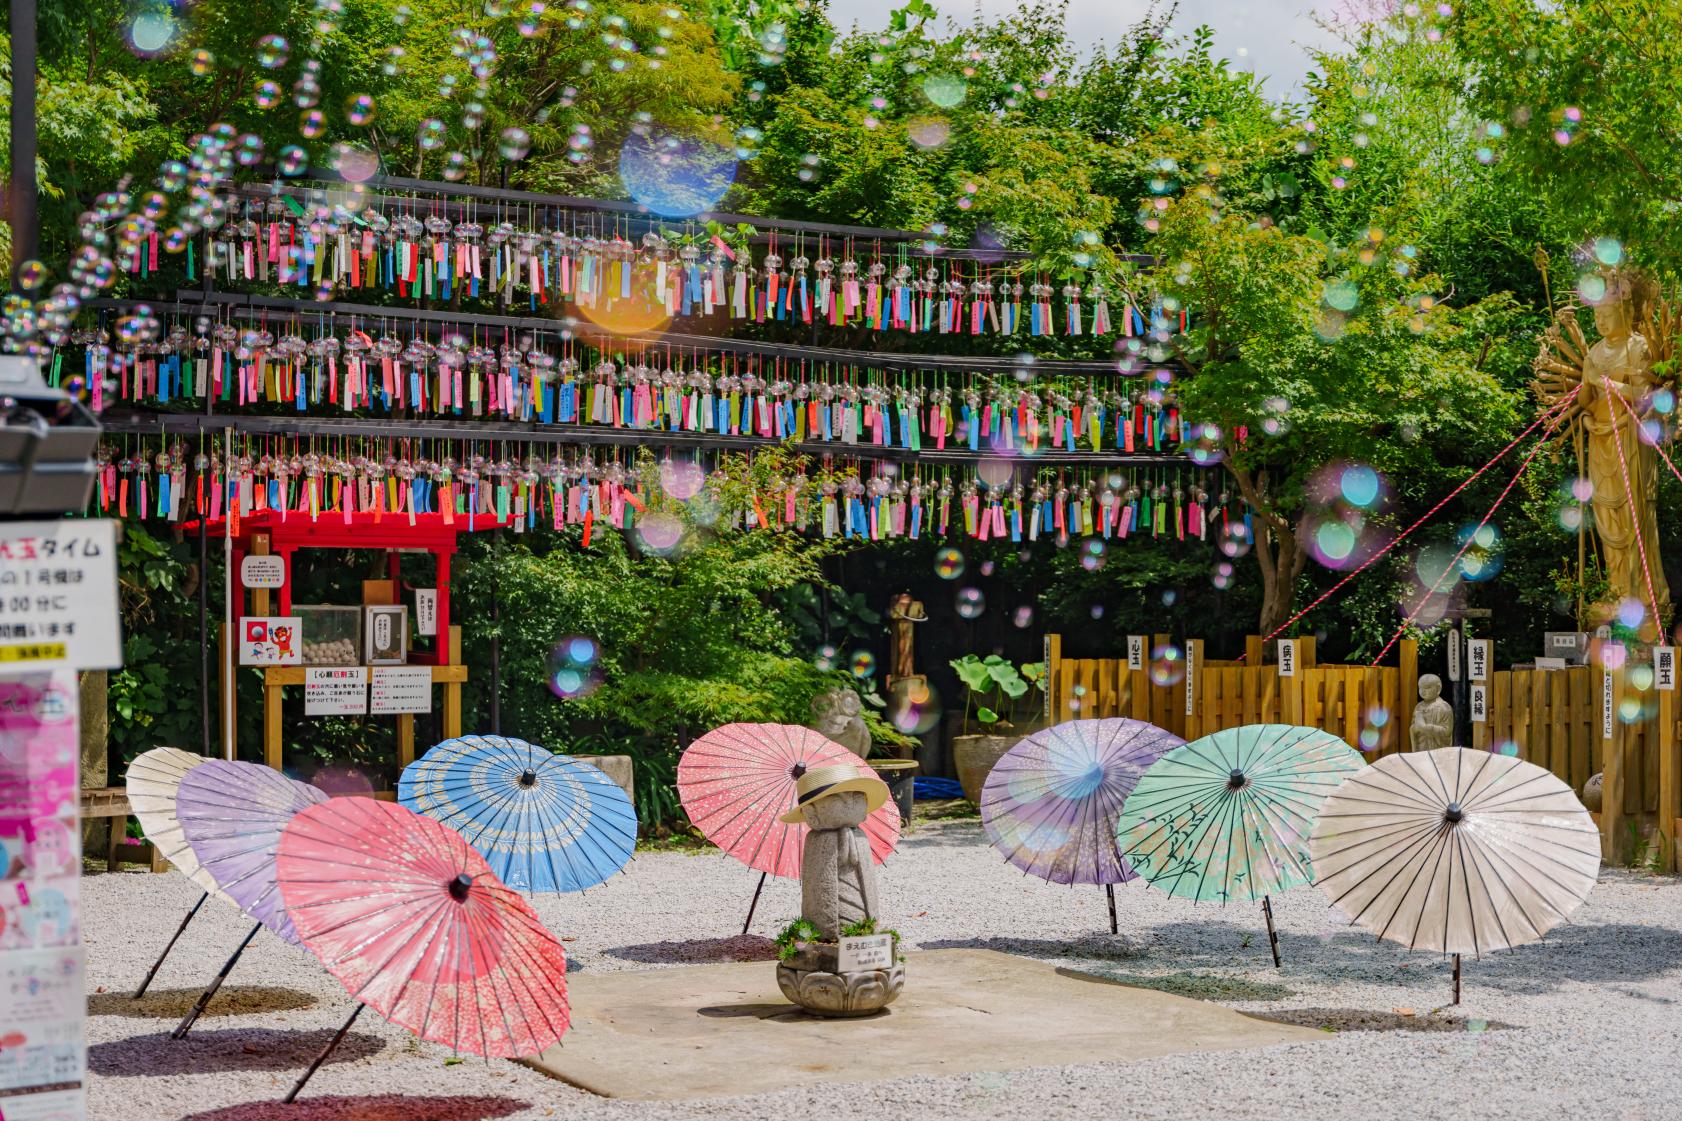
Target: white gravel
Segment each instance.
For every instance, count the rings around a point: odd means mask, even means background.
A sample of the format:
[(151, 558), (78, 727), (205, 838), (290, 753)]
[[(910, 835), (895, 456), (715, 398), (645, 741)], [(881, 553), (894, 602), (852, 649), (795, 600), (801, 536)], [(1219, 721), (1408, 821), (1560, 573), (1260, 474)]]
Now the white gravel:
[[(1026, 879), (1001, 863), (972, 821), (920, 825), (886, 866), (889, 917), (912, 946), (986, 946), (1040, 957), (1339, 1031), (1330, 1042), (1129, 1062), (1117, 1055), (1074, 1067), (789, 1090), (734, 1099), (631, 1103), (601, 1099), (507, 1062), (462, 1061), (366, 1014), (338, 1058), (317, 1073), (298, 1108), (272, 1106), (350, 1008), (344, 993), (305, 952), (259, 934), (210, 1012), (184, 1043), (165, 1039), (174, 1018), (250, 926), (232, 909), (209, 902), (153, 985), (160, 997), (135, 1004), (126, 997), (198, 892), (179, 875), (94, 874), (85, 881), (92, 1116), (103, 1121), (248, 1121), (292, 1117), (312, 1121), (477, 1121), (488, 1118), (882, 1118), (1092, 1118), (1373, 1121), (1401, 1117), (1449, 1121), (1563, 1117), (1578, 1121), (1660, 1121), (1682, 1117), (1682, 881), (1607, 870), (1576, 922), (1537, 945), (1465, 964), (1465, 1002), (1449, 1016), (1433, 1014), (1449, 997), (1449, 966), (1437, 957), (1409, 954), (1336, 923), (1316, 891), (1304, 888), (1275, 901), (1286, 966), (1272, 969), (1258, 908), (1195, 906), (1134, 884), (1118, 890), (1123, 939), (1110, 938), (1102, 890), (1059, 888)], [(577, 973), (749, 959), (764, 953), (764, 943), (737, 937), (757, 876), (717, 853), (640, 855), (626, 874), (579, 897), (539, 897), (536, 908), (566, 942)], [(774, 880), (766, 886), (754, 931), (767, 936), (798, 910), (797, 884)]]

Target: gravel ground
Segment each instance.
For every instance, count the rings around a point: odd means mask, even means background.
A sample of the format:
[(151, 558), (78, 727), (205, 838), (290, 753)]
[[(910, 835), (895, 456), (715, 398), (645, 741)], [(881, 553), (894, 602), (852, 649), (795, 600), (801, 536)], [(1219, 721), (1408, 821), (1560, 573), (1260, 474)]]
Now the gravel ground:
[[(127, 996), (198, 892), (184, 878), (134, 872), (90, 875), (85, 882), (92, 1116), (101, 1121), (386, 1121), (469, 1121), (555, 1117), (641, 1121), (657, 1118), (1080, 1118), (1375, 1121), (1383, 1118), (1662, 1121), (1681, 1117), (1682, 881), (1607, 870), (1576, 922), (1534, 946), (1465, 964), (1465, 1001), (1449, 1013), (1436, 1010), (1450, 997), (1450, 966), (1347, 929), (1306, 887), (1275, 901), (1286, 965), (1272, 969), (1259, 908), (1193, 906), (1132, 883), (1118, 891), (1122, 937), (1109, 936), (1103, 891), (1046, 886), (1003, 867), (972, 820), (921, 825), (886, 866), (885, 904), (894, 924), (912, 946), (996, 948), (1334, 1031), (1326, 1043), (1133, 1061), (1107, 1056), (1079, 1066), (783, 1091), (733, 1099), (630, 1103), (600, 1099), (511, 1063), (452, 1060), (448, 1052), (365, 1015), (295, 1108), (273, 1106), (349, 1009), (345, 994), (306, 953), (259, 934), (212, 1008), (185, 1043), (168, 1042), (167, 1030), (250, 926), (228, 907), (208, 903), (143, 1002)], [(757, 876), (717, 853), (639, 855), (626, 875), (578, 897), (538, 897), (537, 910), (566, 943), (576, 974), (769, 957), (768, 935), (799, 909), (796, 883), (768, 883), (752, 937), (736, 937)]]

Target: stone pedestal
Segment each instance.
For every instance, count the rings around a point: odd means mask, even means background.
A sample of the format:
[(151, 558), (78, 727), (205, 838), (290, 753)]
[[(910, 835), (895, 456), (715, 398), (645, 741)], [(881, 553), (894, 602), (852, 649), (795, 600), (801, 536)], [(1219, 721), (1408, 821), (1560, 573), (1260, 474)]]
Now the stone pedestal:
[(777, 967), (777, 979), (780, 990), (787, 999), (813, 1015), (832, 1018), (856, 1017), (874, 1014), (893, 1002), (903, 990), (905, 975), (904, 963), (895, 961), (889, 969), (841, 972), (837, 969), (839, 948), (836, 944), (809, 943)]

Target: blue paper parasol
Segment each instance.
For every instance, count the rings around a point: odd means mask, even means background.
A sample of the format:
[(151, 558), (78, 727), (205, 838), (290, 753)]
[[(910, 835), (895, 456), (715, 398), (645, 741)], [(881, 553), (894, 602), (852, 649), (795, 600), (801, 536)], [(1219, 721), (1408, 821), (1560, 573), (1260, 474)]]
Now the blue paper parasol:
[(518, 739), (495, 736), (467, 736), (443, 741), (404, 769), (398, 785), (399, 803), (457, 830), (509, 887), (526, 892), (573, 892), (599, 884), (624, 866), (633, 852), (637, 830), (636, 810), (623, 790), (598, 768)]

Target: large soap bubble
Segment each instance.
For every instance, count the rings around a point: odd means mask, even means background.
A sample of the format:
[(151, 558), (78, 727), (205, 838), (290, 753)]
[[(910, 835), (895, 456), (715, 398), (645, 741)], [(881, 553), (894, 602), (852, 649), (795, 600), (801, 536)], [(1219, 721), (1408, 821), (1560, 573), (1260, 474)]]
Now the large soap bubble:
[(629, 135), (620, 151), (619, 174), (628, 193), (653, 213), (668, 217), (692, 217), (714, 208), (734, 181), (737, 163), (732, 151), (706, 140), (656, 129)]

